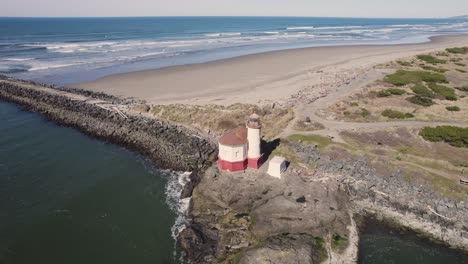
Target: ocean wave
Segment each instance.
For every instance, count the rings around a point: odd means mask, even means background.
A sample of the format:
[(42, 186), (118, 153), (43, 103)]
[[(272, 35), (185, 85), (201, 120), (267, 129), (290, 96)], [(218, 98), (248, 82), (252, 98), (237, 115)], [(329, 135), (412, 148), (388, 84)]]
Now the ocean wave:
[(215, 33), (205, 34), (205, 36), (210, 37), (216, 37), (233, 36), (239, 36), (243, 34), (240, 32), (227, 32), (225, 33)]
[(24, 61), (28, 61), (36, 59), (34, 58), (4, 58), (0, 60), (6, 61), (19, 62)]
[(165, 190), (166, 198), (166, 202), (169, 206), (172, 211), (176, 213), (176, 219), (174, 224), (171, 229), (171, 233), (175, 243), (180, 232), (185, 229), (189, 222), (188, 211), (191, 198), (187, 198), (183, 199), (180, 198), (183, 190), (185, 186), (190, 180), (190, 172), (186, 172), (182, 173), (170, 173), (166, 186)]
[(288, 27), (285, 29), (290, 30), (308, 30), (316, 28), (313, 26), (299, 26), (297, 27)]

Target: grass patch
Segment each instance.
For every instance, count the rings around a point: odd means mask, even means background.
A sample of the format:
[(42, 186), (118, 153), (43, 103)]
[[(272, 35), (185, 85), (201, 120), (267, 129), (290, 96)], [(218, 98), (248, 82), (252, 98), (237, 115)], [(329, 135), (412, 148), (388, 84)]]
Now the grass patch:
[(462, 69), (456, 69), (457, 71), (463, 73), (465, 73), (468, 72)]
[(468, 86), (465, 86), (461, 87), (455, 87), (455, 89), (466, 92), (468, 92)]
[(432, 64), (444, 64), (448, 61), (446, 60), (439, 59), (431, 55), (418, 55), (417, 58), (425, 62)]
[(251, 113), (256, 113), (260, 116), (263, 127), (262, 133), (268, 139), (272, 139), (282, 131), (288, 125), (290, 121), (294, 119), (294, 111), (290, 108), (264, 106), (264, 107), (248, 104), (235, 104), (227, 106), (217, 105), (206, 105), (200, 106), (194, 105), (173, 104), (169, 105), (153, 105), (150, 112), (156, 117), (166, 120), (188, 125), (204, 131), (209, 131), (216, 134), (222, 134), (225, 130), (245, 125), (246, 120)]
[(406, 91), (402, 89), (394, 88), (387, 88), (389, 89), (382, 90), (376, 93), (377, 97), (388, 97), (392, 95), (402, 95), (406, 93)]
[(458, 66), (465, 67), (466, 65), (467, 64), (457, 62), (457, 63), (454, 64)]
[(314, 239), (314, 243), (319, 251), (320, 253), (320, 263), (324, 262), (328, 257), (328, 253), (327, 252), (325, 240), (321, 237), (315, 237)]
[(408, 66), (406, 67), (412, 66), (411, 62), (403, 61), (398, 61), (396, 62), (402, 66)]
[(433, 83), (429, 83), (428, 86), (431, 90), (443, 97), (447, 100), (456, 101), (457, 99), (457, 97), (455, 93), (455, 90), (446, 86), (440, 85)]
[(468, 147), (468, 128), (464, 128), (452, 126), (438, 126), (436, 127), (426, 127), (422, 129), (419, 133), (425, 140), (433, 142), (440, 142), (442, 141), (456, 147)]
[(424, 65), (421, 65), (421, 68), (425, 70), (428, 70), (440, 73), (444, 73), (448, 71), (448, 69), (447, 69), (436, 67)]
[(453, 54), (467, 54), (468, 52), (468, 47), (456, 47), (454, 48), (447, 48), (446, 51)]
[(387, 117), (393, 119), (402, 119), (413, 118), (414, 116), (413, 114), (409, 113), (405, 113), (395, 110), (389, 109), (387, 109), (382, 112), (382, 116)]
[(309, 144), (315, 144), (320, 150), (324, 150), (326, 148), (330, 145), (335, 143), (330, 138), (317, 135), (311, 135), (293, 134), (288, 137), (289, 140)]
[(458, 106), (449, 106), (445, 108), (449, 111), (453, 111), (457, 112), (461, 110), (460, 109)]
[(344, 252), (344, 251), (348, 245), (348, 239), (338, 234), (334, 234), (332, 238), (331, 245), (332, 249), (337, 252), (341, 253)]
[(415, 94), (423, 97), (434, 98), (435, 96), (434, 92), (428, 88), (424, 85), (420, 84), (422, 85), (417, 85), (411, 88), (411, 89)]
[(431, 98), (424, 97), (417, 95), (407, 98), (408, 101), (414, 104), (420, 105), (426, 107), (432, 106), (434, 103)]
[(425, 71), (416, 71), (398, 70), (396, 73), (388, 75), (384, 78), (385, 82), (392, 84), (396, 86), (403, 86), (409, 84), (419, 84), (424, 81), (426, 82), (443, 83), (448, 83), (447, 79), (444, 75), (437, 73), (433, 73)]

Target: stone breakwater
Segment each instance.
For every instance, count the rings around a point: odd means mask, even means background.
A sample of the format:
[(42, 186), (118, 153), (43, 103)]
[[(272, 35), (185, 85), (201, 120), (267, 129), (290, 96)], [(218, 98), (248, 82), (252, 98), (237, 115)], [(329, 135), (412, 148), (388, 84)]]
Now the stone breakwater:
[[(3, 77), (0, 81), (0, 99), (18, 104), (27, 110), (40, 113), (50, 120), (62, 125), (76, 128), (85, 133), (98, 138), (124, 146), (141, 154), (153, 161), (160, 168), (181, 171), (199, 171), (210, 166), (215, 159), (217, 148), (213, 143), (200, 136), (195, 132), (185, 127), (167, 122), (136, 115), (129, 115), (123, 116), (116, 112), (100, 107), (90, 99), (97, 99), (106, 100), (109, 105), (128, 104), (128, 100), (123, 100), (113, 97), (109, 97), (104, 94), (97, 94), (87, 91), (80, 91), (62, 90), (57, 88)], [(80, 97), (74, 97), (79, 94), (88, 98), (84, 100)]]
[(354, 213), (366, 217), (371, 217), (392, 226), (412, 230), (432, 240), (463, 251), (468, 253), (468, 195), (459, 199), (437, 193), (429, 186), (414, 184), (410, 183), (405, 177), (405, 172), (400, 169), (392, 169), (389, 165), (386, 173), (378, 172), (372, 167), (366, 159), (350, 159), (346, 160), (332, 159), (326, 155), (322, 155), (315, 147), (298, 144), (293, 144), (294, 149), (310, 162), (318, 163), (320, 173), (335, 175), (348, 194)]

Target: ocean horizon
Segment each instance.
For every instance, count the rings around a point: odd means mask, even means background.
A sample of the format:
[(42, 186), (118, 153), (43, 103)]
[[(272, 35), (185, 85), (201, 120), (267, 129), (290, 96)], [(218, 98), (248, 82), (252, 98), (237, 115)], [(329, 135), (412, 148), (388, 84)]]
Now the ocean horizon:
[(19, 78), (61, 85), (90, 81), (98, 78), (115, 74), (180, 65), (199, 63), (270, 51), (310, 47), (357, 45), (375, 45), (420, 43), (428, 41), (432, 36), (465, 34), (468, 30), (468, 20), (464, 19), (439, 18), (435, 19), (308, 17), (239, 17), (235, 16), (211, 17), (151, 17), (37, 18), (28, 18), (6, 17), (0, 18), (0, 73)]

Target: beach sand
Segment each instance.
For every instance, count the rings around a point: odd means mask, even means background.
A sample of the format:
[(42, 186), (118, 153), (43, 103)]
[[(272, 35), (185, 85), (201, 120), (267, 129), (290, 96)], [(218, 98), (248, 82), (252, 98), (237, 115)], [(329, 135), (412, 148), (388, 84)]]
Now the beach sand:
[[(226, 105), (236, 103), (266, 104), (303, 96), (310, 100), (314, 97), (321, 97), (323, 93), (328, 93), (322, 89), (343, 85), (360, 78), (376, 79), (382, 76), (381, 74), (372, 74), (376, 65), (402, 58), (408, 57), (449, 47), (468, 45), (468, 35), (461, 36), (445, 36), (433, 37), (430, 42), (418, 44), (323, 47), (306, 48), (262, 53), (198, 64), (177, 66), (108, 76), (95, 81), (71, 85), (73, 87), (98, 91), (120, 96), (140, 98), (155, 104), (181, 103), (186, 104), (221, 104)], [(335, 85), (326, 85), (331, 83)]]

